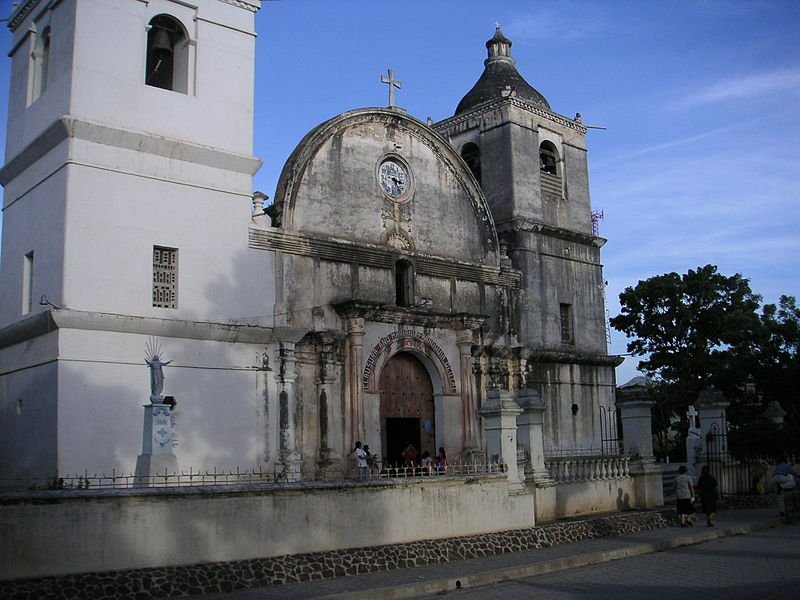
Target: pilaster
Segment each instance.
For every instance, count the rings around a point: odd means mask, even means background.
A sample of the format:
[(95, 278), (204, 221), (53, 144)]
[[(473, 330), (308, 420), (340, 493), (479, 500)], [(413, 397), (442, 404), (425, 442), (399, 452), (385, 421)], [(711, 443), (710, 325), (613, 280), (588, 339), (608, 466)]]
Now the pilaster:
[(365, 322), (364, 318), (354, 317), (346, 320), (347, 340), (347, 400), (349, 404), (350, 434), (350, 439), (346, 441), (345, 447), (353, 448), (355, 441), (366, 439), (364, 419), (363, 394), (361, 384), (361, 370), (363, 362), (363, 340), (365, 333), (364, 326)]
[(477, 425), (476, 388), (473, 373), (472, 348), (473, 342), (473, 330), (468, 329), (457, 332), (457, 344), (460, 356), (460, 374), (462, 405), (462, 446), (464, 455), (471, 454), (478, 450), (477, 435)]
[(282, 464), (287, 479), (294, 480), (300, 477), (302, 465), (302, 458), (297, 449), (296, 440), (296, 410), (297, 404), (296, 391), (297, 369), (297, 359), (295, 355), (295, 342), (280, 342), (279, 358), (280, 362), (278, 378), (281, 389), (279, 396), (279, 459)]

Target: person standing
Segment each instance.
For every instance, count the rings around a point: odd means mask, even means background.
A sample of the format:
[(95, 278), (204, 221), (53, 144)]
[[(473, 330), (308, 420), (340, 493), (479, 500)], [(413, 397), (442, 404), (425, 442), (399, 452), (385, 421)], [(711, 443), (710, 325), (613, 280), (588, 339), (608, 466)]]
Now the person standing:
[[(778, 460), (773, 475), (773, 483), (776, 489), (776, 498), (779, 514), (790, 523), (792, 522), (790, 511), (795, 507), (796, 501), (795, 490), (797, 486), (796, 479), (800, 474), (794, 466), (790, 465), (786, 456), (781, 456)], [(790, 496), (790, 504), (787, 508), (786, 503), (787, 496)]]
[(694, 498), (694, 486), (691, 477), (688, 475), (686, 466), (680, 465), (675, 481), (676, 487), (677, 509), (681, 527), (693, 526), (693, 522), (691, 516), (694, 512), (693, 502)]
[(714, 517), (717, 510), (717, 502), (719, 498), (718, 483), (714, 476), (711, 474), (708, 466), (703, 466), (700, 476), (697, 483), (697, 488), (700, 493), (700, 497), (702, 510), (707, 519), (707, 527), (714, 527)]
[(439, 447), (438, 451), (437, 460), (437, 474), (447, 475), (447, 456), (444, 447)]
[(363, 448), (360, 441), (356, 441), (355, 445), (354, 454), (356, 461), (357, 470), (359, 479), (365, 479), (367, 475), (368, 466), (367, 461), (367, 454)]

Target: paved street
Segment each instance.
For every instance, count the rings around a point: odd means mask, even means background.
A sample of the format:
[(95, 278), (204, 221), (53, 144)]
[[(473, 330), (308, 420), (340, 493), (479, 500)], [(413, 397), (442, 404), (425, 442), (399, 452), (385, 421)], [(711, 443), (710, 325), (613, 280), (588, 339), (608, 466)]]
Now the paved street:
[[(603, 600), (667, 600), (695, 598), (729, 600), (764, 598), (800, 598), (800, 525), (764, 530), (734, 537), (724, 538), (692, 546), (534, 577), (450, 592), (444, 596), (461, 600), (503, 599), (570, 600), (582, 599)], [(421, 598), (443, 598), (439, 595)]]

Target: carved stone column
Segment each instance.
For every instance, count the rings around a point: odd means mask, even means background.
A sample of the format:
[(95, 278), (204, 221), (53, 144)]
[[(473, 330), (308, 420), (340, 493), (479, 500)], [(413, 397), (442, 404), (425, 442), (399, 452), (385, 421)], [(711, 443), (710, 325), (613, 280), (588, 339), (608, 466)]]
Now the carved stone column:
[(297, 403), (296, 398), (297, 360), (295, 356), (295, 344), (291, 342), (281, 342), (279, 351), (280, 367), (278, 374), (278, 379), (281, 389), (279, 396), (279, 459), (284, 468), (284, 473), (289, 480), (299, 479), (302, 466), (302, 458), (296, 447), (296, 420), (295, 415)]
[(460, 355), (460, 376), (462, 403), (462, 441), (463, 453), (468, 456), (478, 450), (477, 427), (477, 412), (476, 397), (477, 393), (473, 371), (472, 349), (473, 341), (473, 332), (469, 329), (457, 331), (457, 343)]
[(364, 318), (350, 318), (346, 320), (348, 349), (347, 364), (347, 386), (350, 414), (350, 439), (346, 441), (348, 448), (352, 448), (356, 440), (365, 440), (365, 431), (364, 418), (363, 395), (361, 383), (361, 371), (363, 359)]
[(490, 391), (487, 402), (479, 411), (484, 420), (488, 457), (490, 461), (497, 460), (506, 464), (508, 469), (509, 491), (513, 493), (525, 492), (525, 487), (519, 473), (517, 462), (517, 416), (523, 412), (513, 398), (512, 394), (507, 390), (494, 389)]

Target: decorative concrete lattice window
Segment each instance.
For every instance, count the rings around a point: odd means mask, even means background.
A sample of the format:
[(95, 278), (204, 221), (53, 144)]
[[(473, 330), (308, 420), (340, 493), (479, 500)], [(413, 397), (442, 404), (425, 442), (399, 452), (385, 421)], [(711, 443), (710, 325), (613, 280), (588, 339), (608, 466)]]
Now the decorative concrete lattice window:
[(561, 341), (564, 343), (573, 343), (572, 311), (572, 305), (562, 303), (560, 306), (560, 315)]
[(163, 308), (177, 308), (177, 280), (178, 250), (173, 248), (153, 246), (153, 306)]

